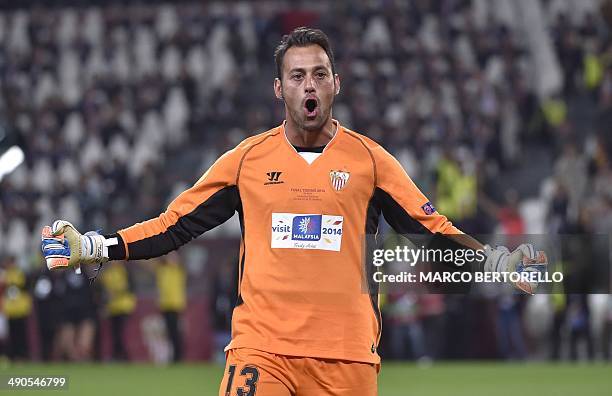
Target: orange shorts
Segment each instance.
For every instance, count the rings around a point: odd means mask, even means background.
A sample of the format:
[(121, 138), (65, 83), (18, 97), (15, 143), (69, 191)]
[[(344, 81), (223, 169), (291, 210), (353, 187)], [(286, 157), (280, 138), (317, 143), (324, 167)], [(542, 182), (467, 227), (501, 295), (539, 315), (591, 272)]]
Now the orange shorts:
[(344, 395), (377, 396), (377, 366), (373, 364), (347, 361), (278, 355), (257, 350), (244, 348), (232, 349), (227, 352), (226, 367), (219, 391), (219, 396), (339, 396)]

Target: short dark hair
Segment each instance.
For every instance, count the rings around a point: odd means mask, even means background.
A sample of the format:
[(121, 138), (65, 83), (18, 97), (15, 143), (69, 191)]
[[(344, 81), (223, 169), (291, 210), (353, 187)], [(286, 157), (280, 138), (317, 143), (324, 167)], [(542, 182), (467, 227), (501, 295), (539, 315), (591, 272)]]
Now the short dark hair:
[(303, 27), (298, 27), (288, 34), (283, 36), (280, 43), (275, 50), (274, 55), (277, 71), (277, 77), (281, 80), (282, 67), (284, 56), (288, 49), (294, 46), (302, 47), (310, 45), (319, 45), (326, 53), (330, 61), (333, 75), (335, 72), (335, 65), (333, 52), (327, 35), (319, 29)]

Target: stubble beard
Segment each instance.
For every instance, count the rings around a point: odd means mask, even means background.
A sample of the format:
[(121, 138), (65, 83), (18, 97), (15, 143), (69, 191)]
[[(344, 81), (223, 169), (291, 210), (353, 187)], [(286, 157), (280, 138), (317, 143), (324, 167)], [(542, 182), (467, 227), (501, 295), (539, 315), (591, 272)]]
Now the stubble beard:
[(294, 124), (298, 126), (299, 129), (308, 132), (315, 132), (320, 131), (328, 120), (331, 113), (331, 109), (333, 105), (333, 99), (326, 111), (320, 111), (316, 118), (313, 120), (307, 120), (304, 115), (302, 107), (296, 111), (289, 111), (289, 115), (290, 115)]

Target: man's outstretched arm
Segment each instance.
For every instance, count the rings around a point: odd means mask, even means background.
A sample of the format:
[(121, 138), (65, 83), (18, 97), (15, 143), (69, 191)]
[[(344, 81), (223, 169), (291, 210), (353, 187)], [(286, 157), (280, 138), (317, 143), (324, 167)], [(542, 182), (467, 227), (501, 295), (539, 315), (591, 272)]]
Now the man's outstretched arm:
[(146, 259), (160, 256), (177, 249), (194, 238), (228, 220), (237, 210), (241, 210), (240, 200), (237, 187), (237, 173), (241, 150), (237, 148), (223, 155), (198, 181), (195, 185), (178, 196), (160, 216), (132, 226), (109, 235), (100, 235), (94, 231), (82, 235), (72, 224), (64, 220), (55, 221), (51, 227), (47, 226), (43, 229), (42, 248), (49, 270), (64, 267), (73, 267), (77, 268), (83, 264), (89, 278), (95, 277), (97, 268), (103, 263), (110, 260)]
[[(432, 241), (438, 247), (444, 249), (468, 249), (481, 251), (483, 260), (473, 263), (471, 270), (490, 272), (506, 272), (541, 271), (547, 263), (546, 254), (536, 251), (533, 246), (525, 243), (512, 252), (502, 246), (494, 248), (483, 244), (458, 229), (443, 215), (437, 212), (427, 198), (414, 183), (396, 159), (380, 146), (372, 150), (376, 166), (377, 185), (374, 195), (377, 204), (388, 223), (400, 234), (434, 234)], [(512, 285), (524, 292), (533, 294), (538, 284), (522, 282), (516, 282)]]

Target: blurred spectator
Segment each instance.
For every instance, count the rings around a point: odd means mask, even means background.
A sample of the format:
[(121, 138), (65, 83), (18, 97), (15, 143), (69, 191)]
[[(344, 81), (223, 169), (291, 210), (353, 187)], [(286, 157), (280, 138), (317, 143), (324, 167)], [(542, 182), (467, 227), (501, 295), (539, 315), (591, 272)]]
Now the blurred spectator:
[(612, 347), (612, 295), (608, 295), (607, 304), (605, 312), (604, 327), (602, 336), (602, 340), (603, 356), (605, 360), (611, 360), (612, 354), (611, 355)]
[(572, 143), (566, 143), (560, 157), (555, 164), (555, 176), (558, 181), (564, 190), (568, 192), (569, 203), (567, 215), (571, 220), (577, 219), (579, 210), (584, 196), (588, 181), (587, 174), (587, 164), (585, 158), (578, 150), (576, 144)]
[(569, 225), (569, 213), (568, 215), (569, 207), (569, 198), (565, 187), (560, 183), (555, 183), (553, 186), (553, 195), (549, 207), (549, 211), (547, 217), (548, 231), (553, 234), (567, 232)]
[(8, 357), (12, 360), (24, 360), (29, 358), (29, 347), (27, 327), (27, 319), (32, 309), (32, 302), (30, 294), (28, 291), (25, 274), (17, 265), (15, 257), (9, 256), (2, 261), (2, 273), (0, 273), (0, 282), (3, 285), (4, 293), (2, 300), (2, 309), (8, 320), (9, 337), (8, 344)]
[(63, 271), (59, 277), (54, 278), (56, 282), (54, 287), (57, 292), (57, 298), (61, 300), (60, 322), (56, 337), (56, 347), (53, 355), (57, 358), (64, 360), (77, 361), (91, 360), (93, 356), (93, 342), (95, 337), (97, 308), (94, 303), (93, 296), (85, 277), (70, 269)]
[(563, 85), (564, 89), (564, 95), (573, 95), (576, 91), (576, 80), (580, 73), (581, 72), (583, 56), (582, 49), (578, 43), (579, 39), (577, 33), (572, 29), (567, 29), (564, 27), (560, 27), (559, 32), (560, 36), (555, 44), (559, 60), (563, 71), (564, 77)]
[(110, 317), (112, 340), (112, 356), (114, 360), (122, 361), (128, 359), (127, 351), (125, 345), (124, 334), (125, 322), (129, 315), (134, 311), (136, 304), (136, 300), (134, 295), (131, 290), (129, 275), (123, 262), (112, 262), (104, 267), (101, 276), (101, 282), (104, 290), (105, 298), (105, 312)]
[[(563, 336), (565, 329), (565, 323), (567, 308), (567, 297), (564, 292), (562, 283), (554, 285), (553, 294), (549, 295), (553, 313), (553, 319), (550, 334), (550, 359), (554, 361), (560, 360), (562, 355), (562, 346)], [(559, 266), (558, 270), (562, 270), (563, 268)]]
[(212, 302), (211, 307), (214, 336), (214, 359), (219, 362), (223, 362), (225, 358), (224, 347), (228, 345), (231, 339), (231, 321), (233, 309), (236, 303), (237, 295), (237, 287), (238, 281), (237, 276), (236, 263), (238, 259), (237, 255), (233, 255), (216, 266), (217, 270), (213, 276), (212, 281)]
[(498, 347), (502, 358), (507, 359), (511, 359), (524, 360), (527, 354), (521, 322), (521, 300), (513, 293), (511, 294), (504, 294), (498, 299), (497, 316), (497, 333)]
[(504, 205), (497, 205), (494, 201), (483, 195), (480, 196), (479, 204), (490, 216), (498, 221), (499, 227), (494, 232), (507, 235), (521, 235), (525, 233), (525, 225), (519, 209), (519, 199), (517, 191), (513, 189), (509, 189), (505, 191), (504, 197), (505, 201)]
[[(448, 149), (437, 165), (437, 190), (436, 194), (437, 208), (440, 212), (444, 214), (450, 219), (460, 224), (471, 219), (476, 214), (476, 179), (474, 173), (474, 169), (466, 169), (462, 167), (462, 163), (455, 159), (455, 156)], [(470, 166), (464, 162), (465, 168)]]
[(177, 362), (183, 359), (183, 343), (181, 334), (180, 317), (186, 306), (186, 273), (180, 261), (180, 257), (177, 252), (172, 252), (160, 262), (156, 269), (157, 286), (159, 295), (159, 307), (164, 319), (168, 336), (173, 350), (173, 361)]
[(418, 296), (420, 311), (420, 317), (423, 328), (425, 356), (434, 360), (438, 360), (442, 357), (444, 344), (445, 325), (444, 321), (445, 307), (444, 296), (440, 294), (424, 294)]
[(43, 361), (50, 361), (53, 357), (53, 350), (61, 315), (62, 303), (57, 294), (56, 286), (57, 280), (62, 274), (56, 272), (52, 273), (44, 266), (40, 269), (33, 280), (33, 294), (36, 312), (38, 327), (38, 333), (41, 349), (41, 356)]
[(416, 295), (406, 292), (390, 294), (388, 297), (388, 302), (386, 306), (386, 313), (391, 324), (389, 339), (390, 341), (390, 357), (396, 359), (411, 359), (415, 360), (425, 357), (425, 340), (422, 325), (419, 319), (419, 302)]
[(593, 338), (590, 320), (590, 310), (587, 298), (587, 295), (568, 295), (567, 318), (570, 330), (570, 359), (574, 361), (578, 359), (579, 351), (579, 345), (580, 341), (584, 340), (586, 345), (586, 358), (593, 361), (594, 355), (594, 351)]

